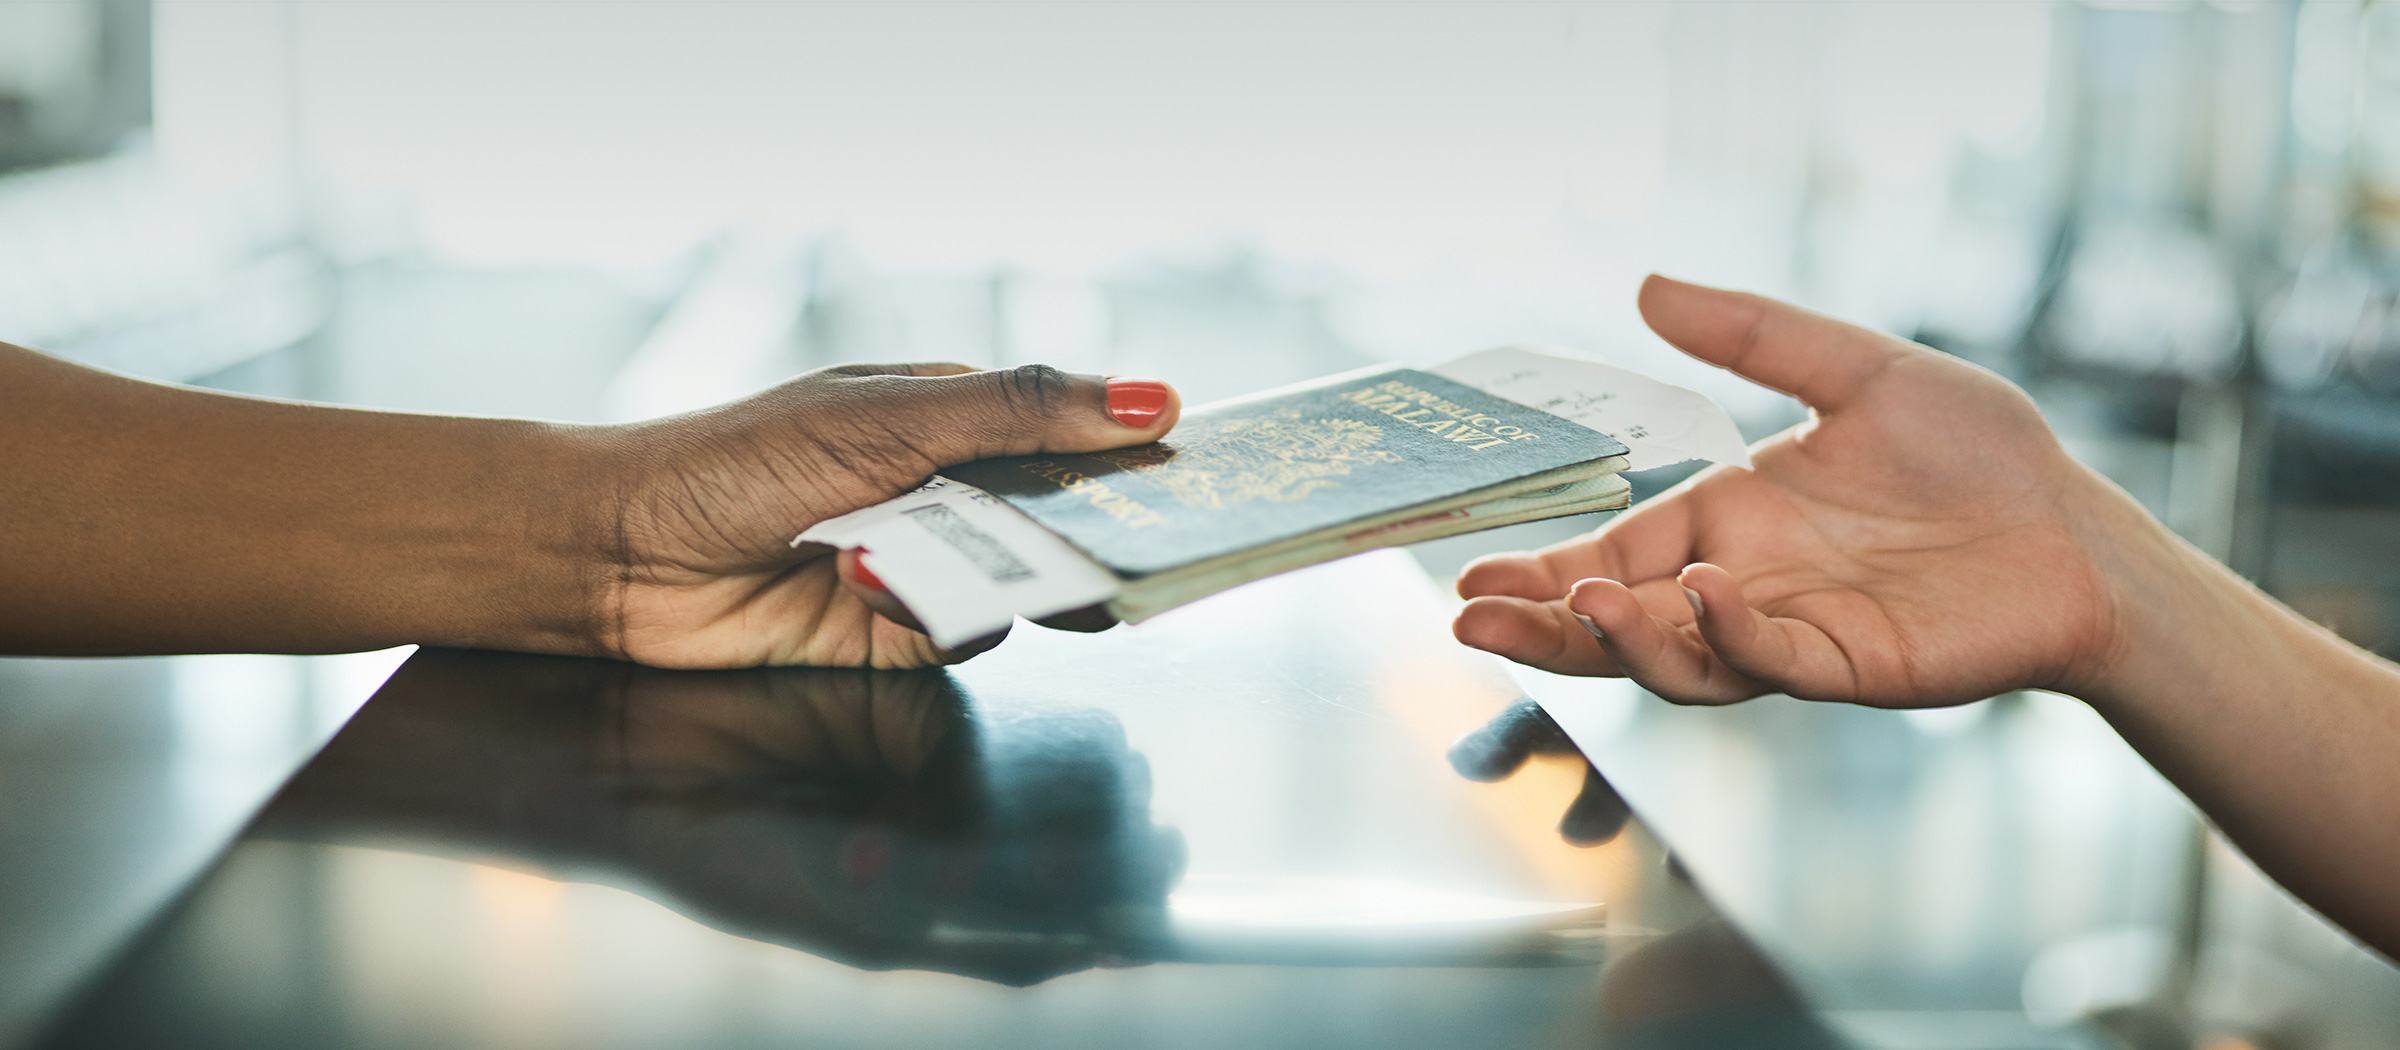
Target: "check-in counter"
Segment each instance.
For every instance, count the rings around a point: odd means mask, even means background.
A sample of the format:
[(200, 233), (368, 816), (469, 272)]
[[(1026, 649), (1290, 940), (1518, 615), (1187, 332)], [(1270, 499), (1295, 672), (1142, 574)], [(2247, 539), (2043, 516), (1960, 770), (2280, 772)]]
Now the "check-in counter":
[(184, 896), (51, 1011), (36, 1045), (227, 1047), (733, 1046), (978, 1047), (1812, 1047), (1838, 1045), (1769, 961), (1697, 891), (1673, 855), (1490, 660), (1451, 641), (1441, 602), (1401, 555), (1343, 562), (1247, 587), (1137, 626), (1087, 636), (1026, 627), (1000, 648), (950, 671), (658, 671), (599, 661), (433, 650), (417, 653), (281, 791)]

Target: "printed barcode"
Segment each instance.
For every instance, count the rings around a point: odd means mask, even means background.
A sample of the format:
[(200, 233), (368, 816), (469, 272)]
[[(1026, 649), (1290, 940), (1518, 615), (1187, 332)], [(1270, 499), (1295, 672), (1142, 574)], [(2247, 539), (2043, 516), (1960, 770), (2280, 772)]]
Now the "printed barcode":
[(1031, 579), (1034, 571), (993, 537), (969, 522), (949, 506), (935, 504), (904, 511), (904, 515), (953, 547), (995, 582), (1008, 583)]

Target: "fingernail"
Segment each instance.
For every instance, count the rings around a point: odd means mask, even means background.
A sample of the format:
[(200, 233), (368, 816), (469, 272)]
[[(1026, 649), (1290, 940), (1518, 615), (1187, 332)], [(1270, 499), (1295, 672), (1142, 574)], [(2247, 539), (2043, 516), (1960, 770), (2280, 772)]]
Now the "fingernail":
[(1574, 613), (1574, 618), (1596, 639), (1605, 640), (1605, 635), (1593, 620), (1584, 614)]
[(1694, 589), (1683, 586), (1682, 590), (1693, 610), (1696, 616), (1705, 616), (1705, 611), (1702, 597)]
[(1164, 382), (1150, 379), (1113, 377), (1106, 381), (1108, 413), (1121, 424), (1138, 429), (1151, 426), (1162, 413), (1170, 398), (1170, 390)]
[(853, 576), (857, 583), (870, 589), (881, 592), (887, 592), (888, 588), (875, 573), (870, 570), (863, 559), (864, 552), (862, 548), (860, 556), (853, 559)]

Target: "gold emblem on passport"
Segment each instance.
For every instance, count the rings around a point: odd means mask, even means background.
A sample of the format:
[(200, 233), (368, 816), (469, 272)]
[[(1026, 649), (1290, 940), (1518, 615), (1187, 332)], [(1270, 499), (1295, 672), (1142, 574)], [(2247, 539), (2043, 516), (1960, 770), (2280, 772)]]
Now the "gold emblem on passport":
[(1170, 492), (1187, 508), (1215, 510), (1259, 500), (1282, 503), (1297, 502), (1320, 490), (1340, 487), (1340, 479), (1362, 465), (1404, 462), (1403, 456), (1373, 447), (1383, 440), (1382, 427), (1353, 419), (1307, 418), (1298, 410), (1282, 409), (1265, 416), (1207, 419), (1202, 426), (1181, 429), (1170, 439), (1172, 443), (1093, 453), (1091, 457), (1142, 475), (1142, 479)]
[(1243, 400), (1193, 408), (1163, 443), (1088, 453), (1053, 453), (995, 458), (943, 469), (943, 475), (1003, 500), (1124, 577), (1138, 578), (1299, 539), (1481, 493), (1505, 495), (1563, 468), (1623, 453), (1616, 441), (1565, 420), (1428, 373), (1397, 367), (1335, 377)]

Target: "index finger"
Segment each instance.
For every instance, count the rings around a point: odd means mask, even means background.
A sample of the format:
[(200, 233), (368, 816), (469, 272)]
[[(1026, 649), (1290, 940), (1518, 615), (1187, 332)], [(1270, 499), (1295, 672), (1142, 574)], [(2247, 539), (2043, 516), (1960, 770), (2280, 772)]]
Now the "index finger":
[[(838, 552), (835, 563), (837, 577), (843, 587), (875, 614), (902, 627), (920, 634), (927, 633), (921, 622), (882, 582), (861, 558), (869, 552), (861, 548), (848, 548)], [(955, 663), (993, 648), (1007, 635), (1006, 628), (993, 634), (941, 649), (944, 662)]]
[(1533, 551), (1488, 556), (1469, 564), (1458, 579), (1457, 592), (1466, 599), (1494, 594), (1547, 602), (1563, 598), (1576, 581), (1597, 577), (1632, 583), (1672, 575), (1692, 561), (1691, 511), (1686, 492), (1697, 477), (1620, 515), (1592, 533)]

